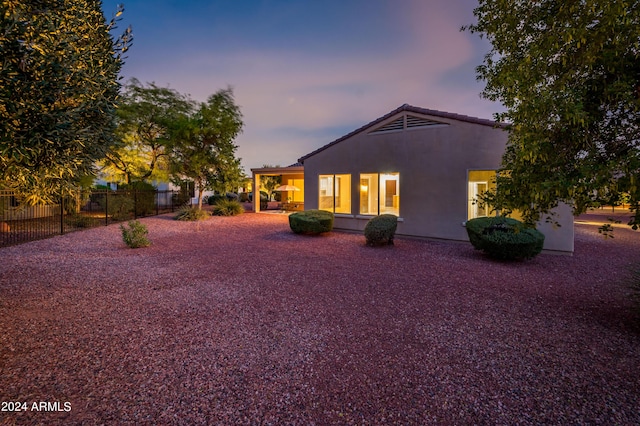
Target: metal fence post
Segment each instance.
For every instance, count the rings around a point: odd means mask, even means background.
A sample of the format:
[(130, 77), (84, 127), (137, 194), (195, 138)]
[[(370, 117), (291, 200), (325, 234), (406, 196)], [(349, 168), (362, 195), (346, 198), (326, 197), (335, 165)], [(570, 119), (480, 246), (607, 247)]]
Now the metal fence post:
[(108, 206), (109, 192), (109, 188), (107, 188), (105, 192), (105, 226), (108, 226)]
[(60, 194), (60, 235), (64, 235), (64, 196), (62, 192)]

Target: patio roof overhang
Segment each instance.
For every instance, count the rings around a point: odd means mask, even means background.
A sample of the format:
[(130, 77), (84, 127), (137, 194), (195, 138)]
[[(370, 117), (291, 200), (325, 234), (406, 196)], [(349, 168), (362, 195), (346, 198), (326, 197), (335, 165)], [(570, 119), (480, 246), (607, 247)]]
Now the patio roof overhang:
[(256, 168), (252, 168), (251, 170), (254, 177), (256, 174), (263, 175), (280, 175), (295, 174), (299, 174), (304, 172), (304, 166), (296, 164), (291, 166), (285, 167), (278, 167)]
[[(260, 176), (283, 176), (304, 174), (304, 165), (297, 163), (287, 167), (277, 167), (255, 168), (251, 168), (254, 192), (259, 194), (259, 182)], [(253, 207), (255, 212), (260, 212), (260, 197), (253, 196)]]

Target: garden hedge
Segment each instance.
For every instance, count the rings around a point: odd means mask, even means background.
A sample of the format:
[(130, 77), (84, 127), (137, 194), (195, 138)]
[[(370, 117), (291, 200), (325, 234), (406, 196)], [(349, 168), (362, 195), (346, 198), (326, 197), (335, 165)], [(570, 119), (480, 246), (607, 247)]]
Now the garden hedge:
[(366, 244), (371, 246), (380, 245), (392, 245), (397, 226), (397, 216), (389, 214), (383, 214), (370, 219), (365, 226), (364, 233), (366, 240)]
[(289, 222), (291, 230), (295, 233), (300, 234), (318, 234), (332, 231), (334, 219), (334, 213), (322, 210), (305, 210), (307, 211), (296, 212), (289, 215)]
[(492, 258), (504, 260), (510, 260), (529, 259), (534, 257), (542, 251), (545, 235), (535, 229), (527, 226), (518, 220), (501, 216), (494, 217), (484, 217), (472, 219), (466, 222), (466, 229), (471, 243), (475, 249), (482, 250)]

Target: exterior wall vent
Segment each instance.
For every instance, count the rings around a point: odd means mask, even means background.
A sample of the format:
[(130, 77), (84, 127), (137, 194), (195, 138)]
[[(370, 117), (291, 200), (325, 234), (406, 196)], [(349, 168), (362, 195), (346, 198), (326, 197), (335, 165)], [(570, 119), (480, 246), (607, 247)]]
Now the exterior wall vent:
[(371, 131), (370, 133), (379, 133), (393, 131), (401, 131), (406, 129), (423, 128), (438, 125), (448, 125), (448, 124), (420, 117), (409, 115), (408, 114), (399, 117), (392, 121)]
[(407, 129), (411, 128), (424, 127), (441, 124), (446, 124), (444, 123), (443, 123), (431, 120), (410, 115), (407, 115), (407, 120), (406, 127)]
[(395, 120), (380, 127), (371, 132), (372, 133), (376, 133), (381, 132), (403, 130), (404, 128), (404, 116), (401, 116)]

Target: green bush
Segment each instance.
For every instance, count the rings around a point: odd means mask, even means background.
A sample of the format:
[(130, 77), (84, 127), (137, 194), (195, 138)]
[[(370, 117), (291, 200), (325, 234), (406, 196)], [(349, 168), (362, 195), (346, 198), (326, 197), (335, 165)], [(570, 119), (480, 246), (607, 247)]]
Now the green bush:
[(67, 194), (62, 197), (62, 201), (64, 209), (64, 213), (68, 215), (72, 215), (77, 214), (80, 210), (81, 206), (85, 204), (89, 201), (89, 197), (87, 192), (83, 191), (74, 191), (73, 193)]
[(210, 205), (215, 205), (221, 200), (234, 201), (238, 201), (240, 197), (236, 194), (232, 192), (228, 192), (225, 194), (215, 194), (210, 196), (206, 198), (206, 202)]
[(466, 222), (466, 228), (469, 239), (474, 248), (483, 251), (493, 258), (504, 260), (510, 260), (529, 259), (534, 257), (542, 251), (545, 235), (535, 229), (528, 227), (518, 220), (501, 216), (494, 217), (484, 217), (472, 219)]
[(238, 215), (244, 213), (244, 208), (242, 204), (238, 201), (234, 200), (230, 200), (223, 198), (216, 203), (213, 208), (213, 215), (220, 216), (233, 216)]
[(129, 196), (131, 199), (135, 200), (135, 211), (137, 216), (146, 216), (154, 213), (156, 209), (156, 188), (150, 183), (140, 181), (121, 186), (123, 189), (130, 191)]
[[(90, 228), (95, 226), (100, 223), (100, 219), (94, 217), (78, 214), (69, 215), (65, 216), (65, 225), (76, 228)], [(104, 222), (104, 219), (101, 221)]]
[(207, 211), (199, 209), (197, 206), (192, 207), (187, 204), (179, 209), (177, 214), (175, 217), (176, 220), (187, 221), (195, 221), (207, 219), (211, 215)]
[(227, 198), (225, 195), (215, 194), (214, 195), (210, 195), (207, 200), (207, 203), (212, 206), (217, 204), (218, 202), (222, 200), (226, 200)]
[(289, 215), (289, 222), (291, 230), (295, 233), (300, 234), (318, 234), (332, 231), (334, 219), (334, 213), (322, 210), (308, 210), (306, 211), (297, 212)]
[(392, 245), (397, 226), (397, 216), (389, 214), (384, 214), (372, 218), (367, 223), (364, 230), (364, 234), (366, 239), (366, 244), (371, 246), (380, 245)]
[(134, 200), (124, 193), (110, 192), (103, 197), (99, 199), (98, 202), (103, 210), (106, 210), (111, 219), (115, 221), (121, 221), (130, 218), (134, 210)]
[(148, 231), (145, 225), (136, 220), (137, 221), (128, 221), (128, 228), (121, 224), (120, 227), (122, 234), (122, 238), (125, 243), (128, 247), (133, 248), (145, 247), (150, 245), (150, 241), (147, 239)]

